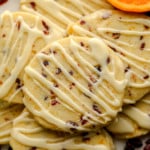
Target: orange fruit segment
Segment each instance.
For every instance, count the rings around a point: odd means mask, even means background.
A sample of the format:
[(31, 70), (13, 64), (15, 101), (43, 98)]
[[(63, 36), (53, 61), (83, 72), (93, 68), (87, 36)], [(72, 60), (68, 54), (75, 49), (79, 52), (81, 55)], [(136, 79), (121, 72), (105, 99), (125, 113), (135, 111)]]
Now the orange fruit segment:
[(129, 12), (145, 12), (150, 11), (150, 0), (106, 0), (110, 3), (115, 7), (121, 10)]

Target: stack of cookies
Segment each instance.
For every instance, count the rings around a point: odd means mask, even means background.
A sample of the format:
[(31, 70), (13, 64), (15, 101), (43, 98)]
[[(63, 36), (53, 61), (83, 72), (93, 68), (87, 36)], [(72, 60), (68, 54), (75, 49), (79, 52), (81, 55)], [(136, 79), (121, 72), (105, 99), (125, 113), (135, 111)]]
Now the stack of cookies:
[(13, 150), (116, 150), (113, 138), (114, 136), (121, 139), (130, 139), (148, 134), (150, 130), (150, 42), (150, 17), (142, 14), (125, 13), (115, 9), (104, 0), (20, 0), (20, 11), (16, 12), (11, 12), (7, 11), (0, 15), (0, 89), (0, 118), (1, 122), (0, 129), (0, 144), (9, 144)]

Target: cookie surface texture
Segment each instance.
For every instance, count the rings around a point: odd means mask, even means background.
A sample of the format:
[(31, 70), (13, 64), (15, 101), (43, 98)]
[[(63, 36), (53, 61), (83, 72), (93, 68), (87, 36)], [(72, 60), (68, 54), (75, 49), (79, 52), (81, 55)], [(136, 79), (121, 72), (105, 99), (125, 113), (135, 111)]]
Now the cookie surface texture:
[(24, 103), (26, 106), (38, 120), (41, 124), (50, 129), (63, 130), (68, 132), (76, 130), (81, 131), (87, 131), (92, 130), (96, 128), (95, 126), (101, 127), (105, 125), (115, 117), (117, 113), (121, 109), (122, 105), (122, 101), (127, 81), (125, 79), (122, 61), (115, 54), (110, 48), (106, 46), (102, 40), (94, 38), (70, 37), (52, 43), (45, 48), (39, 53), (35, 56), (33, 60), (25, 69), (26, 73), (24, 79), (25, 86), (24, 87), (24, 91), (26, 95), (24, 99)]
[(24, 68), (28, 62), (29, 62), (33, 55), (39, 51), (48, 43), (58, 38), (57, 31), (55, 31), (46, 24), (46, 22), (39, 17), (28, 13), (22, 12), (16, 12), (12, 13), (7, 11), (0, 15), (0, 34), (1, 38), (0, 43), (0, 93), (0, 99), (2, 99), (11, 102), (22, 103), (23, 92), (22, 91), (22, 86), (24, 85), (22, 79), (24, 72)]
[(4, 101), (0, 100), (0, 123), (1, 121), (0, 126), (0, 144), (8, 144), (10, 139), (10, 133), (13, 125), (13, 121), (22, 111), (24, 107), (23, 106), (18, 104), (19, 105), (15, 104), (10, 104)]
[(14, 150), (19, 150), (17, 149), (26, 150), (32, 149), (41, 150), (63, 150), (61, 149), (70, 150), (92, 150), (90, 149), (97, 150), (99, 149), (104, 150), (114, 150), (114, 147), (113, 142), (111, 138), (106, 131), (103, 130), (96, 133), (87, 133), (80, 135), (72, 135), (64, 133), (56, 132), (42, 128), (33, 118), (26, 110), (14, 121), (14, 126), (12, 132), (12, 138), (10, 143), (13, 149)]
[(134, 103), (141, 98), (147, 93), (149, 92), (150, 88), (150, 63), (149, 59), (150, 55), (150, 45), (149, 41), (150, 37), (150, 17), (139, 14), (135, 14), (125, 13), (119, 11), (111, 10), (100, 10), (90, 15), (86, 16), (81, 19), (75, 24), (71, 26), (68, 30), (68, 34), (71, 34), (81, 36), (98, 37), (102, 38), (109, 47), (123, 60), (124, 64), (124, 71), (126, 75), (129, 80), (127, 89), (126, 89), (124, 101), (126, 103)]
[(57, 27), (59, 31), (60, 31), (63, 33), (65, 32), (68, 25), (81, 18), (81, 17), (91, 13), (102, 8), (105, 8), (112, 9), (112, 6), (109, 4), (104, 0), (56, 0), (58, 1), (52, 0), (22, 0), (20, 3), (20, 10), (28, 12), (33, 13), (39, 16), (43, 16)]
[(118, 137), (121, 138), (133, 138), (139, 136), (144, 135), (150, 131), (150, 119), (149, 115), (150, 111), (150, 94), (147, 95), (135, 104), (124, 107), (123, 112), (121, 112), (115, 120), (115, 121), (111, 123), (108, 127), (108, 130)]

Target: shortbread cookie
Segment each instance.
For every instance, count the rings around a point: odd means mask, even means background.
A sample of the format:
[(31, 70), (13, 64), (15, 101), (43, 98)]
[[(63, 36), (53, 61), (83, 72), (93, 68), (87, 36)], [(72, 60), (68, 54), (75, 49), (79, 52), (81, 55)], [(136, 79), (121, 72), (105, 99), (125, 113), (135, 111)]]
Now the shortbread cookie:
[(110, 48), (106, 46), (102, 40), (94, 38), (70, 37), (57, 41), (56, 41), (49, 45), (40, 52), (35, 57), (32, 61), (25, 69), (25, 74), (24, 81), (25, 85), (23, 89), (26, 94), (24, 99), (24, 103), (26, 106), (38, 120), (42, 125), (48, 128), (56, 130), (73, 131), (77, 130), (80, 131), (87, 131), (92, 130), (96, 128), (95, 126), (104, 126), (116, 116), (117, 112), (121, 110), (125, 87), (127, 82), (125, 78), (122, 61), (115, 54)]
[(102, 8), (105, 8), (112, 9), (112, 6), (108, 4), (106, 0), (56, 0), (21, 0), (20, 7), (21, 10), (33, 13), (39, 16), (43, 16), (57, 27), (62, 33), (66, 31), (67, 26), (71, 23), (78, 20), (79, 19), (83, 16), (93, 12)]
[(40, 17), (23, 12), (17, 12), (13, 13), (9, 12), (4, 12), (0, 17), (0, 34), (1, 38), (0, 43), (0, 99), (2, 99), (11, 102), (16, 102), (21, 103), (23, 95), (22, 90), (23, 83), (22, 81), (22, 77), (24, 73), (24, 69), (25, 65), (29, 62), (32, 56), (39, 51), (48, 43), (54, 40), (59, 38), (59, 32), (57, 35), (57, 30), (54, 28), (47, 25), (45, 21), (41, 18)]
[(113, 150), (114, 148), (113, 142), (111, 138), (107, 133), (107, 132), (103, 130), (95, 133), (84, 133), (80, 135), (72, 135), (64, 133), (56, 132), (42, 128), (39, 124), (35, 122), (35, 121), (31, 115), (26, 109), (14, 122), (13, 127), (11, 134), (12, 136), (10, 143), (13, 149), (14, 150), (29, 150), (33, 149), (40, 150), (64, 150), (62, 149), (69, 150), (99, 150)]
[(120, 56), (124, 63), (124, 72), (126, 73), (126, 77), (129, 79), (128, 86), (126, 90), (124, 101), (126, 103), (134, 103), (150, 91), (150, 59), (149, 61), (150, 56), (150, 41), (149, 43), (150, 35), (150, 17), (138, 14), (124, 13), (120, 11), (110, 10), (100, 10), (79, 20), (76, 24), (72, 25), (68, 30), (68, 34), (78, 35), (79, 36), (98, 37), (103, 38), (105, 42), (116, 54)]
[(14, 105), (8, 103), (4, 101), (1, 101), (0, 99), (0, 144), (8, 144), (10, 139), (10, 134), (12, 127), (13, 123), (12, 123), (15, 118), (21, 113), (24, 107), (23, 106), (18, 104), (19, 105), (14, 104)]
[(138, 102), (136, 104), (127, 106), (123, 109), (123, 113), (122, 111), (115, 120), (109, 125), (107, 129), (118, 137), (121, 138), (132, 138), (134, 137), (143, 135), (149, 132), (150, 130), (150, 94), (146, 96)]

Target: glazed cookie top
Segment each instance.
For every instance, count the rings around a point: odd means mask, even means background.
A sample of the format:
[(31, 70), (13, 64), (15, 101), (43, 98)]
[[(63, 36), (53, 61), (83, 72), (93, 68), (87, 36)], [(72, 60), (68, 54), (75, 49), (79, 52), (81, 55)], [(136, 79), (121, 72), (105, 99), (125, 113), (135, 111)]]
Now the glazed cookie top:
[(129, 80), (127, 90), (126, 90), (124, 102), (129, 103), (133, 103), (140, 98), (150, 90), (150, 63), (149, 59), (150, 55), (150, 45), (149, 41), (150, 37), (150, 17), (139, 14), (135, 14), (125, 13), (115, 10), (100, 10), (80, 19), (77, 23), (73, 24), (68, 30), (68, 34), (92, 37), (103, 38), (105, 42), (123, 61), (125, 65), (124, 70), (126, 76)]
[(81, 135), (72, 135), (59, 132), (53, 132), (53, 131), (42, 128), (33, 118), (31, 114), (26, 110), (24, 110), (24, 111), (19, 117), (15, 119), (12, 131), (12, 139), (10, 143), (11, 143), (12, 148), (17, 149), (18, 144), (24, 148), (29, 149), (34, 148), (40, 150), (38, 149), (53, 150), (63, 150), (61, 149), (70, 150), (72, 149), (77, 150), (92, 150), (90, 149), (96, 150), (100, 150), (98, 149), (105, 150), (113, 150), (114, 146), (111, 138), (107, 133), (107, 132), (103, 130), (96, 133), (85, 133)]
[(35, 56), (31, 63), (24, 69), (26, 73), (24, 79), (25, 86), (24, 87), (24, 91), (27, 95), (24, 100), (24, 103), (26, 106), (34, 115), (39, 117), (56, 126), (61, 130), (69, 131), (70, 129), (85, 130), (90, 130), (96, 126), (101, 126), (105, 125), (115, 117), (117, 113), (121, 109), (122, 105), (122, 101), (127, 81), (124, 74), (123, 65), (122, 61), (115, 54), (109, 47), (107, 47), (101, 39), (80, 37), (70, 37), (52, 43), (45, 48), (39, 53)]
[(21, 0), (20, 7), (20, 9), (24, 11), (31, 12), (39, 16), (43, 16), (52, 23), (58, 28), (58, 30), (62, 31), (62, 33), (66, 31), (67, 26), (71, 23), (78, 20), (79, 19), (83, 16), (84, 16), (102, 8), (111, 8), (113, 7), (106, 2), (108, 1), (102, 0), (61, 0), (56, 0), (58, 1), (52, 0)]
[(150, 110), (150, 94), (148, 94), (138, 102), (136, 104), (127, 106), (124, 107), (123, 112), (119, 113), (118, 117), (108, 126), (108, 130), (113, 133), (117, 135), (118, 137), (123, 138), (132, 138), (134, 137), (143, 135), (149, 132), (150, 130), (150, 116), (149, 118)]
[(24, 107), (23, 105), (10, 104), (4, 101), (0, 100), (0, 144), (8, 144), (10, 139), (10, 134), (12, 127), (13, 121), (22, 111)]
[(45, 21), (41, 18), (37, 16), (32, 15), (28, 13), (22, 12), (18, 12), (12, 13), (7, 11), (0, 15), (0, 34), (1, 38), (0, 43), (0, 93), (0, 99), (6, 100), (10, 102), (17, 102), (22, 103), (22, 99), (23, 95), (22, 90), (23, 83), (22, 81), (22, 77), (24, 73), (23, 69), (24, 69), (25, 65), (29, 62), (33, 55), (43, 48), (47, 43), (52, 41), (58, 38), (59, 37), (59, 33), (55, 30), (55, 28), (48, 26)]

